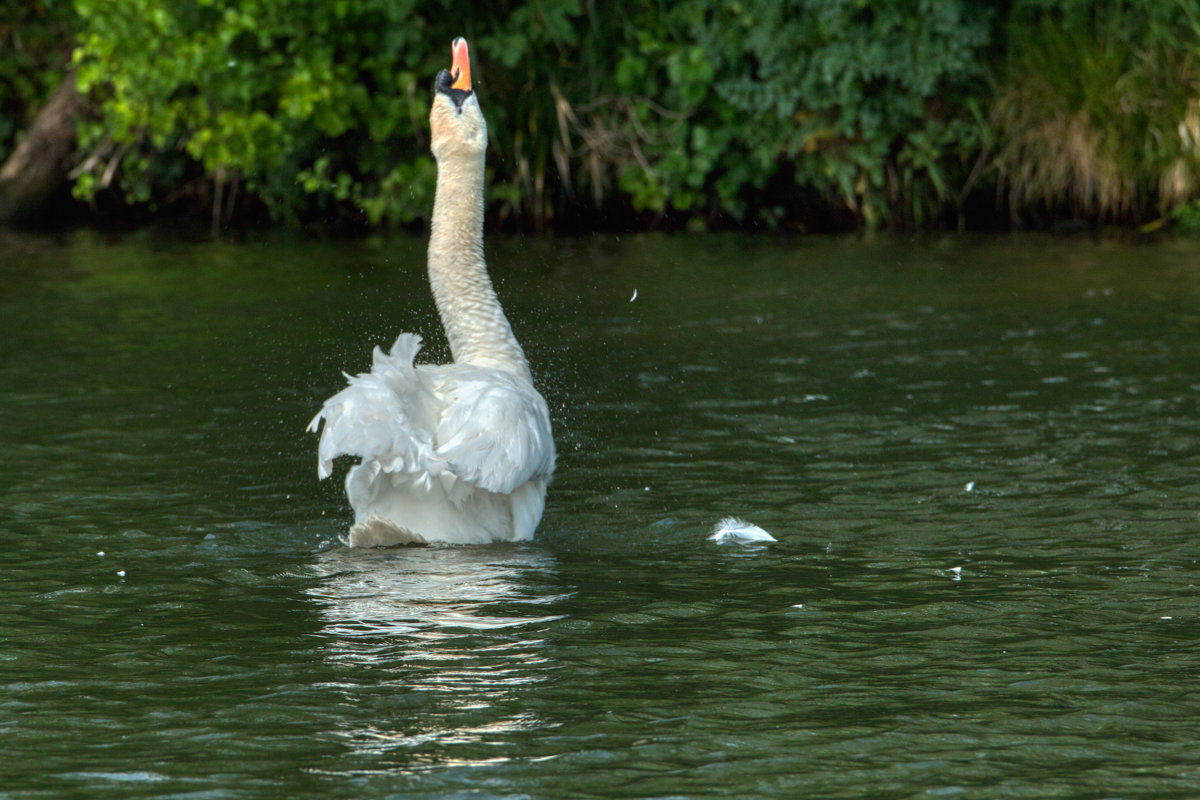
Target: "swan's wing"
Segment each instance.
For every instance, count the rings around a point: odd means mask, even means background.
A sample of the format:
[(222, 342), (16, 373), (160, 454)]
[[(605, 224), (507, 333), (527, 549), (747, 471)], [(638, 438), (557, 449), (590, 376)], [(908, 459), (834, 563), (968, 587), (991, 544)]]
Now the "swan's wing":
[(496, 493), (509, 494), (530, 480), (547, 480), (554, 470), (555, 452), (546, 402), (528, 381), (504, 372), (452, 365), (439, 369), (442, 380), (436, 389), (442, 402), (441, 414), (436, 426), (435, 451), (454, 474), (472, 484)]
[(359, 455), (365, 461), (375, 461), (385, 472), (408, 473), (419, 479), (428, 480), (428, 475), (437, 469), (440, 459), (435, 455), (432, 430), (436, 415), (437, 399), (428, 378), (412, 365), (421, 344), (420, 336), (404, 333), (397, 340), (388, 355), (375, 348), (372, 371), (348, 378), (349, 386), (328, 400), (309, 425), (309, 430), (315, 432), (324, 419), (318, 453), (318, 473), (322, 479), (332, 474), (332, 460), (341, 455)]
[(420, 347), (420, 337), (406, 333), (398, 338), (389, 355), (376, 348), (372, 371), (348, 378), (349, 386), (328, 400), (308, 427), (315, 432), (324, 420), (319, 447), (318, 473), (323, 479), (332, 473), (332, 461), (340, 455), (358, 455), (378, 472), (408, 475), (414, 482), (427, 486), (437, 477), (453, 498), (474, 486), (506, 495), (532, 480), (548, 480), (554, 469), (555, 453), (546, 403), (529, 382), (508, 373), (466, 365), (413, 367), (413, 359)]

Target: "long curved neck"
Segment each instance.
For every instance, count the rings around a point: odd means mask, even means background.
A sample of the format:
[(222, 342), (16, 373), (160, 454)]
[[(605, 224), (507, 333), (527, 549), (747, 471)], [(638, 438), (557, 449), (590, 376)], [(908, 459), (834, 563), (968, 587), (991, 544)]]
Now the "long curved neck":
[(483, 155), (454, 153), (439, 160), (428, 256), (428, 269), (432, 291), (455, 362), (473, 364), (529, 376), (527, 361), (498, 300), (487, 272), (483, 252)]

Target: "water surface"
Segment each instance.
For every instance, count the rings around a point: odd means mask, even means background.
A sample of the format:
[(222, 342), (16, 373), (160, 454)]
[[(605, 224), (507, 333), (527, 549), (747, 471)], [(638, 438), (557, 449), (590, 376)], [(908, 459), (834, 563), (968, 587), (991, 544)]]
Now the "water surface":
[[(1184, 242), (1137, 245), (1043, 238), (906, 242), (804, 238), (664, 237), (491, 241), (489, 255), (500, 293), (551, 406), (561, 461), (536, 542), (521, 546), (348, 550), (339, 541), (351, 519), (338, 480), (316, 481), (316, 440), (303, 429), (322, 401), (402, 330), (423, 333), (430, 359), (447, 353), (425, 283), (421, 239), (193, 244), (147, 234), (110, 240), (83, 232), (58, 239), (0, 235), (0, 549), (0, 798), (500, 797), (1192, 798), (1200, 791), (1200, 371), (1200, 246)], [(744, 516), (777, 536), (773, 545), (717, 546), (704, 536), (726, 514)]]

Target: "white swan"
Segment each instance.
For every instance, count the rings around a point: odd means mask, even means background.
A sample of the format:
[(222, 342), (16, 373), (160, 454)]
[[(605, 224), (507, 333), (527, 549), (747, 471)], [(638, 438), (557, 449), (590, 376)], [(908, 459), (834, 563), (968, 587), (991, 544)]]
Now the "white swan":
[(547, 405), (533, 385), (526, 358), (499, 303), (487, 273), (482, 249), (484, 165), (488, 129), (471, 86), (468, 45), (461, 37), (452, 43), (452, 70), (438, 73), (430, 117), (432, 152), (439, 166), (428, 253), (428, 270), (432, 291), (454, 358), (449, 365), (413, 365), (422, 340), (415, 334), (401, 334), (387, 355), (375, 348), (372, 371), (349, 378), (349, 386), (328, 400), (308, 428), (316, 433), (322, 419), (318, 472), (321, 479), (330, 476), (334, 457), (357, 454), (362, 460), (347, 474), (345, 490), (357, 516), (348, 536), (351, 547), (437, 542), (468, 544), (531, 539), (543, 513), (546, 488), (556, 461)]

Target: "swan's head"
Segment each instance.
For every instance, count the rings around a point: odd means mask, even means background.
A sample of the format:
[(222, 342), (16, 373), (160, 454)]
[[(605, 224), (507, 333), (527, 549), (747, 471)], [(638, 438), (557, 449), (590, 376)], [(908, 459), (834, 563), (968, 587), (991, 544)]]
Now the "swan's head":
[(446, 155), (480, 155), (485, 151), (487, 142), (487, 128), (475, 94), (472, 90), (468, 48), (466, 40), (460, 37), (454, 40), (452, 47), (452, 69), (440, 71), (435, 79), (434, 96), (430, 117), (431, 133), (431, 151), (439, 161)]

